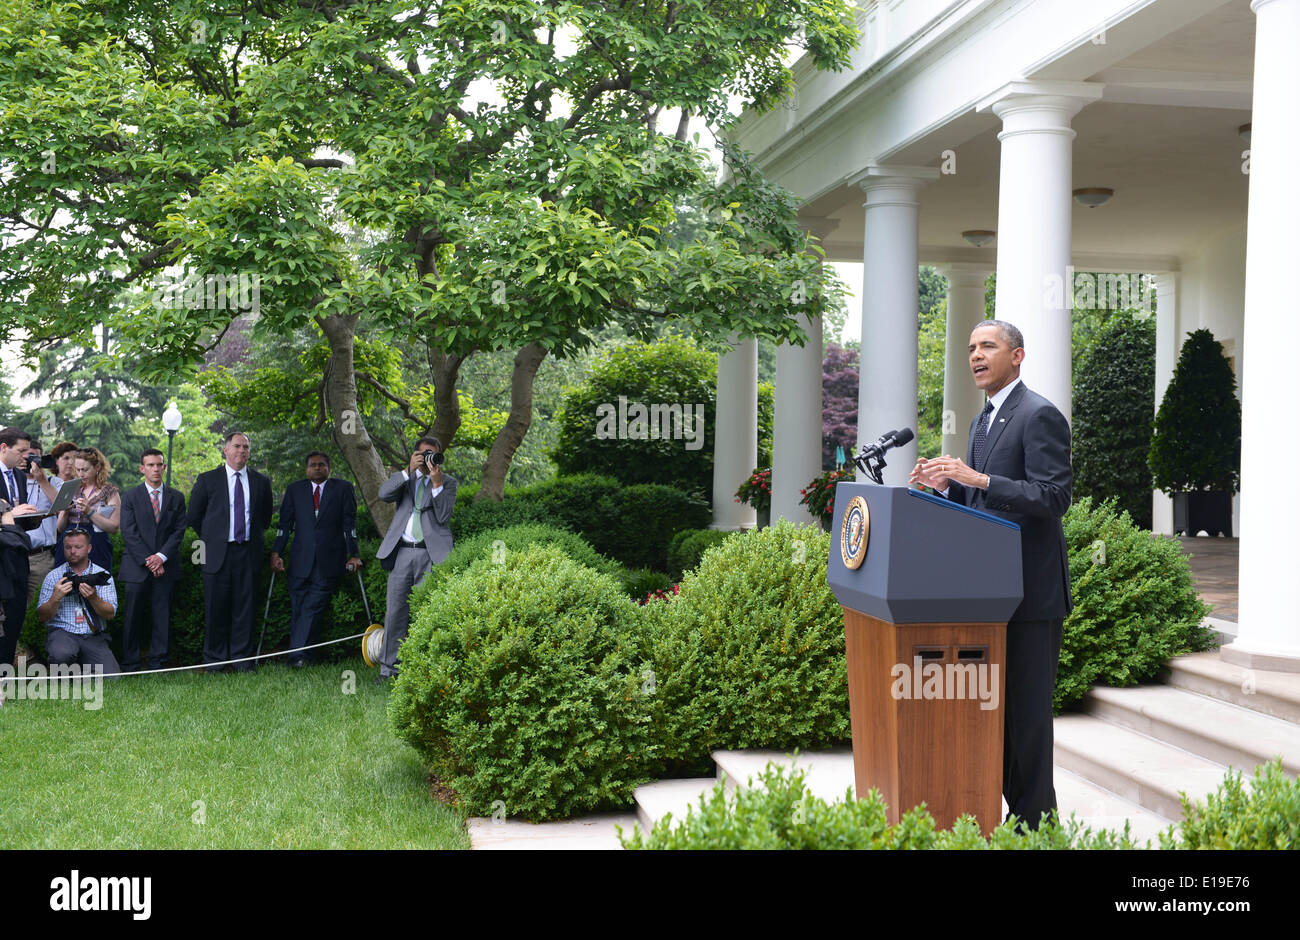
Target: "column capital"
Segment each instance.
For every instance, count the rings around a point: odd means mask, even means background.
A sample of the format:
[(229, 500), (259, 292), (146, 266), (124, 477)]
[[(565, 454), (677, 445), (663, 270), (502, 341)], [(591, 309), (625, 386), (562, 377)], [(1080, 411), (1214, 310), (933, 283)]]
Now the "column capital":
[(951, 284), (957, 284), (969, 286), (983, 285), (989, 274), (995, 270), (996, 265), (992, 263), (951, 261), (934, 263), (935, 269), (944, 274)]
[(896, 206), (919, 207), (918, 194), (927, 184), (939, 178), (940, 172), (937, 167), (913, 166), (882, 166), (873, 164), (849, 180), (849, 184), (859, 186), (867, 196), (864, 207), (868, 209), (891, 205)]
[(1017, 133), (1064, 133), (1073, 137), (1074, 132), (1070, 127), (1071, 120), (1085, 106), (1102, 98), (1104, 85), (1092, 82), (1045, 81), (1014, 81), (1006, 84), (977, 103), (975, 110), (979, 113), (991, 112), (1003, 120), (1004, 129), (999, 135), (999, 140)]

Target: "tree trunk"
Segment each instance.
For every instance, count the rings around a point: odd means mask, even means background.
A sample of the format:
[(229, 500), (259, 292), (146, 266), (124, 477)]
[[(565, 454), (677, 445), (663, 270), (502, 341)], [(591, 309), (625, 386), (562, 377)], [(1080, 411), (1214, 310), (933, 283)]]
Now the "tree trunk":
[(457, 388), (458, 373), (460, 367), (467, 357), (452, 355), (439, 350), (428, 349), (427, 357), (432, 374), (435, 394), (435, 422), (431, 432), (443, 446), (444, 451), (450, 446), (461, 423), (461, 416)]
[(393, 517), (394, 505), (378, 498), (379, 486), (390, 476), (367, 431), (358, 405), (354, 357), (354, 342), (358, 316), (333, 316), (316, 318), (329, 342), (330, 357), (326, 365), (323, 389), (323, 402), (333, 440), (342, 453), (358, 483), (373, 520), (381, 536), (385, 533)]
[(548, 351), (535, 344), (529, 344), (518, 351), (514, 360), (511, 382), (511, 406), (508, 420), (496, 437), (484, 466), (482, 483), (476, 499), (490, 498), (499, 501), (503, 498), (505, 479), (511, 460), (531, 424), (533, 413), (533, 384), (538, 370)]

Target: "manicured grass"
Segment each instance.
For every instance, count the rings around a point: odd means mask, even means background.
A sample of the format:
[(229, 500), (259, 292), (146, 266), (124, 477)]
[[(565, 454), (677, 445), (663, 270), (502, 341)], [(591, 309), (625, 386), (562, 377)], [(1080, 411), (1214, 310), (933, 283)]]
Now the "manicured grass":
[[(390, 734), (384, 715), (389, 688), (372, 685), (375, 672), (358, 660), (297, 670), (265, 664), (257, 674), (175, 674), (104, 680), (98, 711), (77, 700), (19, 700), (11, 686), (0, 714), (0, 762), (7, 782), (0, 806), (0, 848), (383, 848), (468, 849), (463, 813), (435, 802), (419, 755)], [(344, 692), (345, 670), (355, 672), (355, 692)]]

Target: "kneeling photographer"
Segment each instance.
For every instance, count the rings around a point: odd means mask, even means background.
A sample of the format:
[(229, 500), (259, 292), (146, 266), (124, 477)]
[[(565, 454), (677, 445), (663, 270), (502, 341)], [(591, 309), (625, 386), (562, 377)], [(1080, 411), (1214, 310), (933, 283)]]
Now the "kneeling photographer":
[(377, 554), (382, 566), (388, 573), (384, 640), (380, 663), (380, 683), (397, 675), (397, 651), (408, 630), (410, 617), (409, 598), (412, 590), (435, 565), (444, 560), (453, 548), (449, 522), (455, 502), (457, 482), (454, 477), (443, 472), (443, 447), (436, 438), (424, 437), (417, 442), (407, 468), (396, 472), (380, 487), (378, 495), (384, 501), (397, 503), (395, 514)]
[(50, 664), (101, 665), (105, 674), (115, 674), (121, 670), (110, 648), (106, 625), (115, 614), (118, 601), (116, 590), (111, 574), (89, 560), (91, 536), (87, 529), (73, 528), (63, 533), (65, 563), (53, 568), (43, 581), (37, 614), (47, 625), (47, 657)]

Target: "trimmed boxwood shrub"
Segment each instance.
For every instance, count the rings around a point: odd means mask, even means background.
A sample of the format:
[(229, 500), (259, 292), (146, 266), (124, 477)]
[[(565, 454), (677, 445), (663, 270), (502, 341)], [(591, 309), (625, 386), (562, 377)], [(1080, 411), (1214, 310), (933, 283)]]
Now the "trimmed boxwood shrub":
[(676, 533), (670, 542), (667, 557), (667, 567), (669, 572), (679, 578), (687, 571), (694, 569), (699, 563), (704, 552), (709, 548), (723, 541), (733, 533), (720, 530), (704, 529), (689, 529)]
[(645, 637), (656, 678), (656, 691), (650, 700), (665, 758), (684, 767), (695, 765), (716, 748), (827, 748), (850, 740), (843, 612), (826, 583), (830, 537), (814, 527), (800, 527), (783, 520), (772, 526), (724, 541), (705, 554), (698, 568), (683, 578), (677, 598), (644, 607)]
[(1127, 511), (1138, 526), (1149, 530), (1152, 526), (1152, 482), (1148, 459), (1151, 448), (1154, 402), (1155, 325), (1151, 318), (1140, 320), (1128, 315), (1119, 315), (1106, 327), (1086, 353), (1081, 366), (1074, 371), (1072, 446), (1073, 492), (1075, 499), (1091, 495), (1097, 502), (1114, 497), (1120, 509)]
[(412, 592), (410, 602), (413, 611), (423, 604), (429, 594), (450, 578), (466, 569), (475, 561), (487, 559), (500, 563), (504, 562), (510, 553), (521, 551), (533, 545), (555, 545), (576, 562), (620, 579), (624, 577), (624, 568), (598, 553), (576, 533), (555, 526), (532, 522), (486, 530), (467, 538), (456, 541), (453, 550), (443, 562), (434, 566), (426, 577)]
[(1155, 677), (1160, 667), (1171, 657), (1212, 647), (1213, 634), (1199, 625), (1211, 608), (1200, 600), (1192, 581), (1190, 568), (1177, 539), (1163, 538), (1135, 527), (1127, 513), (1117, 513), (1113, 501), (1094, 508), (1089, 497), (1072, 504), (1064, 519), (1075, 608), (1066, 620), (1054, 699), (1056, 710), (1082, 698), (1093, 685), (1130, 686)]
[[(205, 611), (201, 568), (191, 562), (191, 543), (198, 535), (187, 529), (182, 544), (180, 577), (173, 589), (172, 615), (169, 639), (171, 667), (201, 663), (205, 629)], [(345, 573), (323, 616), (320, 640), (337, 639), (361, 632), (367, 626), (357, 575)], [(288, 648), (291, 608), (286, 575), (277, 575), (271, 597), (271, 605), (263, 645), (263, 653)], [(374, 622), (383, 623), (386, 605), (386, 574), (375, 557), (379, 544), (377, 539), (362, 538), (359, 545), (363, 563), (362, 572)], [(265, 555), (254, 600), (254, 633), (261, 636), (270, 577), (269, 552), (275, 537), (274, 521), (265, 536)], [(118, 592), (119, 610), (109, 626), (114, 654), (121, 660), (123, 586), (116, 581), (123, 547), (120, 532), (110, 536), (114, 551), (113, 575)], [(39, 658), (45, 658), (46, 625), (37, 618), (34, 604), (29, 607), (22, 634), (22, 643)], [(317, 656), (354, 655), (360, 646), (344, 643), (315, 650)]]
[(1159, 835), (1161, 849), (1274, 850), (1300, 849), (1300, 782), (1283, 771), (1280, 758), (1256, 768), (1248, 789), (1244, 787), (1241, 772), (1230, 773), (1215, 792), (1208, 794), (1204, 803), (1180, 794), (1184, 819)]
[(1237, 492), (1239, 478), (1242, 416), (1233, 372), (1220, 344), (1207, 328), (1189, 333), (1156, 416), (1149, 462), (1155, 485), (1168, 493), (1202, 490)]
[(627, 570), (621, 579), (628, 596), (639, 603), (645, 601), (648, 595), (656, 591), (669, 591), (674, 583), (672, 578), (665, 573), (645, 568)]
[(769, 763), (754, 785), (729, 792), (721, 782), (679, 821), (665, 815), (647, 835), (639, 829), (620, 835), (624, 848), (672, 850), (806, 849), (811, 850), (1132, 849), (1136, 848), (1127, 832), (1093, 831), (1072, 818), (1063, 823), (1051, 817), (1035, 831), (1026, 830), (1019, 822), (1003, 822), (985, 839), (973, 817), (963, 816), (948, 830), (938, 830), (933, 816), (922, 806), (912, 808), (892, 827), (887, 821), (887, 807), (875, 789), (859, 801), (849, 789), (841, 801), (827, 802), (807, 789), (804, 771)]
[(489, 814), (502, 806), (506, 815), (543, 820), (630, 802), (634, 787), (651, 778), (658, 754), (643, 702), (641, 668), (632, 639), (638, 609), (611, 577), (575, 563), (558, 545), (546, 545), (509, 553), (502, 565), (483, 558), (431, 594), (418, 612), (402, 651), (402, 667), (388, 703), (391, 728), (426, 757), (435, 776), (458, 793), (470, 813)]

